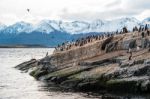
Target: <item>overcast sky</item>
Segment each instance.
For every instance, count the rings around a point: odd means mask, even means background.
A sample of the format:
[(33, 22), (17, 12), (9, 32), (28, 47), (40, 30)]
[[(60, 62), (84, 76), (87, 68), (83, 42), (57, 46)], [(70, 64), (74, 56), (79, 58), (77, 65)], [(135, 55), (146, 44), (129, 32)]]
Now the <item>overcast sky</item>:
[[(135, 17), (140, 20), (141, 20), (147, 17), (150, 17), (150, 0), (0, 0), (0, 23), (9, 24), (11, 24), (18, 21), (34, 22), (34, 23), (39, 21), (43, 19), (60, 20), (65, 20), (69, 21), (76, 20), (80, 20), (87, 21), (99, 19), (113, 19), (123, 17)], [(30, 12), (27, 12), (28, 7), (30, 10)]]

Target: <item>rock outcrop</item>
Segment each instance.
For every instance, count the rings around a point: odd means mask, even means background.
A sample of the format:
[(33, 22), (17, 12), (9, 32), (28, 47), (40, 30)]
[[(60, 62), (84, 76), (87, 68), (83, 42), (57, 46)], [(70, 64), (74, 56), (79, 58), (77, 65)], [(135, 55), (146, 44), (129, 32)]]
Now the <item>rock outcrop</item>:
[[(136, 92), (149, 92), (150, 90), (150, 54), (148, 46), (149, 44), (149, 37), (145, 38), (148, 39), (143, 41), (143, 40), (144, 39), (139, 36), (139, 33), (133, 33), (122, 34), (109, 38), (103, 39), (105, 40), (96, 41), (93, 43), (80, 47), (75, 48), (70, 50), (52, 54), (52, 55), (44, 58), (40, 60), (31, 60), (27, 62), (25, 62), (15, 67), (23, 71), (27, 71), (31, 69), (30, 75), (31, 75), (37, 79), (55, 83), (56, 84), (63, 88), (67, 89), (82, 90), (101, 90), (129, 92), (135, 93)], [(132, 59), (130, 60), (128, 59), (129, 55), (128, 50), (129, 48), (132, 49)], [(136, 50), (137, 45), (142, 47), (139, 50)], [(143, 46), (144, 43), (144, 47), (141, 46)]]

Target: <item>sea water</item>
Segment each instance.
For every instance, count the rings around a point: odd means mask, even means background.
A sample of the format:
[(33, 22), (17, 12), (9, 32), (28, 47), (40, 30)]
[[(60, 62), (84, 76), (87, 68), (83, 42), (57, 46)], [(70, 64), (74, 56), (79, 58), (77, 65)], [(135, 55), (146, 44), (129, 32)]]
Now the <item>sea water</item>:
[[(101, 99), (102, 94), (99, 94), (95, 96), (90, 95), (86, 93), (76, 92), (68, 92), (51, 90), (53, 88), (51, 88), (52, 86), (47, 87), (44, 82), (36, 80), (27, 73), (21, 72), (21, 71), (14, 68), (17, 65), (25, 61), (27, 61), (33, 58), (38, 59), (45, 57), (46, 53), (52, 54), (52, 53), (54, 49), (50, 48), (0, 48), (0, 99), (90, 99), (88, 98), (95, 99)], [(129, 99), (150, 99), (150, 97), (148, 96), (135, 96), (128, 98)], [(122, 99), (127, 99), (122, 96), (121, 98)]]

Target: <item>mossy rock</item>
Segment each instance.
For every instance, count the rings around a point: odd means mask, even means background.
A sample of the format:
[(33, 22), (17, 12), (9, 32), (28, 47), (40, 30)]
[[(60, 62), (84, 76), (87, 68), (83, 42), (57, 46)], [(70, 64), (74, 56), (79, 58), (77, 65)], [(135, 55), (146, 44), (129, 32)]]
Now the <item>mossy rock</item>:
[(84, 80), (85, 81), (81, 81), (79, 84), (78, 82), (78, 86), (77, 84), (78, 89), (86, 91), (91, 90), (89, 91), (95, 90), (93, 91), (98, 90), (106, 89), (105, 88), (105, 86), (97, 80)]
[(32, 59), (32, 60), (24, 62), (20, 64), (15, 67), (16, 68), (23, 71), (26, 70), (28, 70), (33, 67), (35, 66), (37, 65), (35, 65), (37, 61), (34, 59)]
[(37, 72), (38, 68), (37, 68), (33, 70), (29, 73), (29, 74), (34, 77), (35, 73)]
[(37, 79), (41, 78), (40, 77), (45, 75), (48, 74), (48, 71), (37, 69), (33, 70), (31, 73), (30, 71), (30, 75)]
[(108, 90), (112, 91), (116, 91), (121, 92), (119, 91), (124, 92), (130, 92), (135, 93), (141, 90), (139, 88), (140, 86), (137, 81), (131, 81), (125, 80), (121, 80), (115, 79), (117, 80), (110, 80), (106, 82), (106, 86)]
[(77, 88), (78, 83), (82, 81), (83, 80), (75, 79), (68, 79), (70, 80), (66, 80), (61, 83), (60, 86), (66, 89), (77, 89), (78, 87)]
[(72, 75), (82, 72), (85, 68), (86, 67), (70, 67), (68, 68), (67, 68), (60, 70), (50, 73), (49, 74), (45, 76), (45, 80), (49, 80), (53, 77), (61, 78), (65, 78)]

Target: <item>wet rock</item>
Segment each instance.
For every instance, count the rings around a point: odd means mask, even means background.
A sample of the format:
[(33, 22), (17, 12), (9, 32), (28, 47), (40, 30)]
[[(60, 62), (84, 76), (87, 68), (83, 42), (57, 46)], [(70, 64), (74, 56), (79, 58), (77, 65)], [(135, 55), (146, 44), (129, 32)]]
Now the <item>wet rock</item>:
[(37, 64), (37, 60), (36, 59), (32, 59), (26, 62), (24, 62), (20, 64), (15, 67), (16, 68), (23, 71), (27, 71), (32, 68), (38, 65), (35, 64)]
[(73, 89), (77, 90), (78, 89), (77, 85), (79, 85), (77, 84), (83, 80), (79, 79), (69, 79), (71, 80), (66, 80), (61, 83), (60, 86), (66, 89)]
[(38, 72), (38, 68), (34, 68), (29, 74), (34, 77), (34, 75), (36, 72), (37, 70)]
[(130, 92), (134, 93), (138, 91), (138, 87), (139, 87), (136, 81), (132, 81), (122, 80), (111, 80), (107, 82), (107, 89), (111, 91), (118, 91), (116, 92), (120, 91), (125, 92)]
[(30, 71), (30, 75), (37, 79), (38, 79), (43, 76), (49, 73), (48, 72), (47, 70), (42, 70), (38, 68), (36, 69), (31, 72)]
[(100, 84), (98, 80), (91, 80), (85, 79), (87, 80), (83, 80), (77, 84), (77, 88), (83, 91), (92, 90), (90, 91), (94, 90), (92, 91), (96, 90), (94, 91), (99, 90), (103, 90), (104, 89), (104, 85), (101, 86), (101, 82)]
[(148, 80), (146, 80), (142, 82), (141, 86), (141, 90), (144, 92), (145, 92), (148, 91), (146, 92), (150, 91), (150, 81)]
[[(109, 95), (104, 95), (100, 98), (105, 99), (121, 99), (121, 97)], [(124, 98), (127, 99), (128, 99), (128, 98)], [(130, 99), (131, 98), (129, 98), (129, 99)]]

